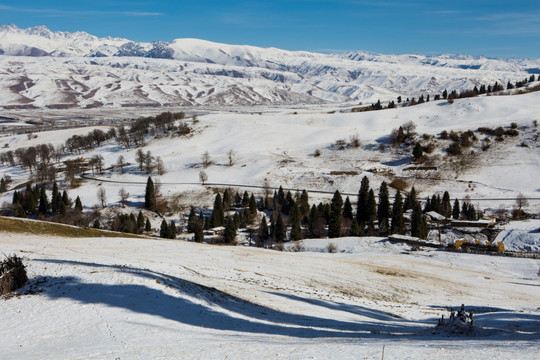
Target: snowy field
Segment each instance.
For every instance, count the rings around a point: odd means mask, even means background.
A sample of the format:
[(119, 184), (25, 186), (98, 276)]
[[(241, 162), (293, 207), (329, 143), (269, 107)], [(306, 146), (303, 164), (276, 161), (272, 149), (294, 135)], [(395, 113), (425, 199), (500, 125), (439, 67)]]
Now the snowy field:
[[(315, 252), (292, 253), (252, 248), (204, 245), (181, 241), (145, 239), (96, 238), (70, 239), (2, 232), (1, 251), (23, 255), (31, 281), (15, 295), (0, 299), (0, 322), (5, 326), (0, 335), (0, 359), (250, 359), (275, 358), (298, 359), (380, 359), (384, 348), (384, 359), (510, 359), (536, 359), (540, 350), (540, 260), (460, 254), (431, 251), (412, 251), (407, 246), (391, 244), (380, 238), (354, 238), (332, 239), (339, 249), (337, 254), (320, 253), (329, 240), (306, 240), (305, 246)], [(474, 311), (475, 328), (469, 335), (435, 332), (436, 321), (451, 308), (456, 309), (462, 304)]]

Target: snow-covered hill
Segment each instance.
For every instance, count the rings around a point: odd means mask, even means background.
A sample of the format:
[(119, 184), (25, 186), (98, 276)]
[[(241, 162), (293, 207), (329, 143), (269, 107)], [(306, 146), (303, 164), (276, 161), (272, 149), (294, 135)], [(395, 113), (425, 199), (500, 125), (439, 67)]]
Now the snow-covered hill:
[(335, 102), (371, 102), (394, 99), (399, 95), (406, 97), (440, 93), (445, 89), (470, 89), (477, 85), (520, 80), (532, 73), (540, 72), (540, 60), (507, 60), (448, 55), (429, 57), (418, 55), (379, 55), (360, 52), (343, 54), (323, 54), (246, 46), (221, 44), (195, 39), (177, 39), (171, 42), (140, 43), (118, 38), (98, 38), (83, 32), (53, 32), (43, 26), (21, 29), (13, 25), (0, 25), (0, 107), (69, 107), (201, 105), (276, 104), (297, 104)]
[[(428, 251), (412, 251), (408, 246), (392, 244), (380, 238), (352, 238), (334, 239), (336, 244), (357, 242), (359, 253), (290, 253), (254, 248), (206, 245), (176, 240), (101, 238), (70, 239), (54, 236), (2, 232), (1, 252), (24, 255), (30, 280), (18, 295), (0, 298), (0, 321), (7, 325), (0, 335), (0, 356), (6, 359), (80, 359), (85, 358), (116, 359), (223, 359), (285, 358), (290, 359), (324, 358), (356, 359), (360, 356), (372, 359), (396, 359), (471, 358), (479, 359), (537, 359), (540, 327), (538, 304), (538, 260)], [(448, 319), (448, 308), (458, 309), (461, 303), (474, 312), (475, 326), (468, 335), (436, 332), (434, 327), (443, 314)]]

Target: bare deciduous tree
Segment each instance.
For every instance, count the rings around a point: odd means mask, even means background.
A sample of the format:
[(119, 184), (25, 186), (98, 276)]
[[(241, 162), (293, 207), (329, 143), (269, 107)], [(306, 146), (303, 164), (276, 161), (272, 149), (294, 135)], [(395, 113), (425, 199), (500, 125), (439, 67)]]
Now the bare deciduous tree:
[(161, 158), (158, 156), (157, 158), (156, 156), (157, 168), (158, 175), (162, 175), (166, 173), (166, 170), (163, 162)]
[(120, 168), (121, 173), (124, 173), (124, 168), (126, 165), (125, 160), (123, 156), (124, 155), (120, 155), (117, 160), (117, 167)]
[(228, 166), (233, 166), (234, 162), (234, 156), (235, 154), (233, 150), (232, 149), (227, 152), (228, 160)]
[(205, 151), (202, 155), (201, 159), (202, 161), (202, 165), (205, 169), (206, 168), (212, 163), (212, 161), (208, 152), (209, 151)]
[(120, 197), (120, 202), (123, 208), (124, 208), (130, 195), (129, 192), (128, 192), (122, 187), (119, 191), (119, 193), (118, 193)]
[(208, 179), (208, 176), (205, 171), (200, 171), (199, 176), (200, 182), (201, 180), (202, 185), (206, 185), (205, 184)]
[(97, 190), (97, 195), (98, 199), (100, 202), (102, 207), (106, 207), (106, 192), (104, 187), (99, 187), (98, 192)]

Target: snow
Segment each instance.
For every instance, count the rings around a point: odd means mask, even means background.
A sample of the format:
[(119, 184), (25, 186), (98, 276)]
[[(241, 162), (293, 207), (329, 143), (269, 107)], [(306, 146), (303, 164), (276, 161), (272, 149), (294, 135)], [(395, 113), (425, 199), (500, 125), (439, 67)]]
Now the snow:
[[(540, 68), (540, 60), (518, 59), (505, 60), (456, 56), (386, 55), (359, 53), (337, 54), (324, 54), (240, 45), (221, 44), (197, 39), (177, 39), (171, 42), (137, 43), (126, 39), (98, 38), (83, 32), (53, 32), (44, 27), (21, 29), (13, 25), (0, 26), (0, 49), (6, 54), (0, 56), (0, 71), (3, 75), (0, 84), (0, 106), (31, 106), (43, 108), (60, 104), (76, 108), (94, 107), (147, 106), (290, 104), (348, 103), (352, 105), (376, 103), (379, 98), (384, 101), (395, 100), (397, 96), (418, 98), (420, 94), (440, 94), (444, 89), (453, 90), (471, 89), (475, 86), (518, 81), (530, 77), (529, 70)], [(103, 57), (93, 57), (100, 53)]]
[(513, 222), (503, 227), (502, 231), (498, 235), (494, 242), (495, 243), (501, 242), (505, 245), (505, 250), (514, 251), (540, 252), (540, 220), (528, 220), (526, 221)]
[[(31, 280), (18, 296), (0, 299), (0, 321), (10, 327), (0, 335), (1, 357), (12, 359), (40, 358), (45, 359), (68, 358), (239, 358), (333, 358), (338, 352), (340, 358), (380, 358), (384, 345), (386, 358), (414, 359), (425, 358), (535, 358), (539, 348), (538, 272), (539, 260), (434, 252), (410, 252), (402, 245), (392, 245), (378, 238), (349, 238), (332, 240), (345, 248), (355, 242), (358, 252), (330, 254), (317, 252), (291, 253), (252, 248), (203, 245), (179, 241), (144, 239), (68, 239), (34, 235), (2, 233), (2, 252), (23, 254)], [(440, 315), (448, 316), (447, 307), (456, 309), (463, 303), (474, 311), (476, 328), (473, 336), (433, 334)]]

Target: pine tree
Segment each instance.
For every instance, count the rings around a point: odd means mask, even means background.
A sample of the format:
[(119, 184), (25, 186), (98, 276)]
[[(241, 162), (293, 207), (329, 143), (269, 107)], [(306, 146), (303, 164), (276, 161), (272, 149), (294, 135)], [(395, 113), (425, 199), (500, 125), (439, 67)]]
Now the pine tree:
[(171, 220), (167, 228), (167, 237), (171, 239), (175, 239), (176, 237), (177, 231), (176, 226), (173, 220)]
[(252, 193), (249, 199), (249, 214), (251, 218), (257, 214), (257, 205), (256, 200), (253, 194), (254, 193)]
[(303, 218), (308, 215), (310, 211), (309, 200), (308, 192), (305, 190), (303, 190), (297, 202), (300, 213), (300, 217)]
[(392, 209), (392, 217), (390, 233), (394, 234), (404, 234), (405, 225), (403, 215), (403, 202), (401, 194), (399, 190), (396, 193)]
[(268, 239), (269, 237), (269, 231), (266, 219), (265, 215), (264, 217), (263, 215), (259, 229), (259, 239), (262, 241), (264, 241)]
[(3, 176), (0, 181), (0, 193), (3, 193), (7, 191), (7, 187)]
[[(204, 238), (204, 228), (203, 219), (201, 218), (197, 218), (193, 230), (192, 228), (194, 235), (194, 241), (199, 243), (203, 242)], [(202, 210), (201, 212), (201, 217), (202, 215)]]
[(294, 241), (303, 239), (303, 235), (301, 229), (301, 221), (299, 208), (296, 204), (291, 210), (290, 215), (291, 228), (291, 232), (290, 237), (291, 241)]
[(275, 241), (278, 242), (282, 242), (285, 240), (286, 236), (286, 231), (285, 227), (281, 213), (279, 213), (275, 224), (274, 235)]
[(222, 200), (221, 195), (218, 193), (215, 198), (211, 221), (211, 227), (219, 227), (225, 225), (225, 218)]
[(138, 232), (142, 232), (143, 229), (145, 224), (145, 220), (143, 215), (141, 211), (139, 211), (137, 218), (137, 224)]
[(336, 190), (332, 199), (330, 207), (330, 215), (328, 231), (328, 237), (333, 238), (341, 236), (341, 231), (343, 207), (343, 201), (341, 195), (338, 190)]
[(443, 195), (441, 206), (441, 214), (446, 217), (448, 218), (451, 216), (452, 208), (452, 207), (449, 194), (448, 191), (445, 191)]
[(148, 218), (146, 218), (145, 229), (146, 232), (148, 232), (152, 230), (151, 225), (151, 224)]
[(230, 197), (229, 190), (225, 190), (223, 196), (223, 205), (224, 211), (226, 211), (230, 210), (231, 206), (231, 201)]
[(151, 177), (148, 177), (148, 178), (145, 191), (145, 209), (152, 210), (150, 211), (155, 211), (156, 209), (156, 200), (155, 187)]
[(389, 230), (390, 209), (389, 196), (389, 192), (387, 183), (384, 180), (381, 184), (379, 191), (379, 201), (377, 213), (377, 216), (379, 224), (379, 231), (382, 235), (386, 235)]
[(45, 192), (45, 188), (43, 187), (41, 187), (39, 202), (38, 213), (42, 215), (45, 215), (49, 209), (49, 204), (46, 193)]
[(233, 244), (236, 238), (236, 234), (237, 228), (234, 220), (230, 218), (229, 218), (225, 226), (224, 235), (224, 242), (229, 244)]
[(416, 192), (414, 187), (412, 187), (411, 190), (408, 195), (405, 199), (403, 206), (403, 208), (404, 212), (405, 212), (413, 207), (416, 202)]
[(418, 142), (417, 142), (414, 147), (412, 153), (414, 161), (416, 161), (422, 157), (423, 155), (423, 150), (421, 144)]
[(452, 217), (455, 219), (459, 219), (460, 217), (460, 207), (458, 199), (456, 198), (454, 202), (454, 204), (452, 210)]
[(343, 208), (343, 218), (352, 221), (353, 217), (353, 212), (351, 203), (349, 198), (347, 195)]
[(413, 211), (411, 221), (411, 235), (419, 238), (423, 239), (427, 238), (427, 224), (424, 216), (423, 215), (421, 206), (419, 202), (415, 202), (413, 206)]
[(62, 205), (62, 200), (61, 195), (59, 192), (58, 187), (56, 181), (54, 181), (53, 186), (51, 202), (51, 209), (53, 213), (57, 213), (59, 212)]
[(195, 232), (196, 229), (199, 222), (199, 219), (196, 214), (195, 207), (191, 206), (190, 211), (188, 218), (187, 227), (187, 231), (188, 233), (192, 233)]
[(361, 233), (359, 225), (356, 218), (353, 218), (351, 224), (349, 232), (349, 236), (360, 236)]
[(367, 223), (371, 234), (374, 230), (374, 222), (377, 216), (377, 207), (374, 193), (373, 189), (370, 189), (368, 195), (368, 202), (367, 209), (368, 219)]
[(167, 221), (164, 218), (161, 223), (160, 232), (160, 237), (165, 238), (167, 238), (169, 234)]
[(358, 223), (360, 224), (364, 223), (364, 224), (368, 222), (368, 216), (367, 212), (369, 192), (370, 188), (369, 184), (369, 180), (366, 175), (361, 180), (361, 185), (358, 196), (357, 211), (357, 215)]
[(75, 203), (75, 210), (79, 212), (82, 212), (83, 211), (83, 207), (79, 196), (77, 196)]
[(243, 195), (242, 202), (242, 207), (248, 207), (249, 203), (249, 195), (247, 191), (245, 191)]

